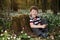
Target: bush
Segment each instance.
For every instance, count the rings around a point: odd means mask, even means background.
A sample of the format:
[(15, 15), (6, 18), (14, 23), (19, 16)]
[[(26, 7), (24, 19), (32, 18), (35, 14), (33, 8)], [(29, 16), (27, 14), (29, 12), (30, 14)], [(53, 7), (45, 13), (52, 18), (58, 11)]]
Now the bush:
[(30, 26), (29, 23), (29, 15), (21, 14), (23, 15), (21, 15), (17, 17), (13, 17), (12, 20), (13, 18), (12, 23), (13, 23), (12, 28), (13, 29), (15, 33), (21, 32), (22, 30), (27, 33), (30, 32), (31, 32)]
[(42, 18), (46, 18), (47, 22), (48, 20), (48, 25), (49, 33), (52, 33), (56, 35), (58, 32), (59, 34), (60, 28), (60, 13), (59, 15), (49, 14), (44, 14), (40, 15)]

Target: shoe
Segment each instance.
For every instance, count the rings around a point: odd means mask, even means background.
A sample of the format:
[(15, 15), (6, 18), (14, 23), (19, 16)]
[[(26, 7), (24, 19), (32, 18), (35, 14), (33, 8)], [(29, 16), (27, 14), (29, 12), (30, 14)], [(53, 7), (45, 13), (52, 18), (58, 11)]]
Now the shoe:
[(43, 38), (47, 38), (48, 36), (48, 34), (47, 33), (43, 33), (42, 36)]

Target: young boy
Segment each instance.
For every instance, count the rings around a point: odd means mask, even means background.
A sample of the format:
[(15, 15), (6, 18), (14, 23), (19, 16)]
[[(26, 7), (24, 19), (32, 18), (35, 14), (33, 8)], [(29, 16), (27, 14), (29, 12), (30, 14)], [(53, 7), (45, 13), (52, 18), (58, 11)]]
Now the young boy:
[(30, 26), (33, 32), (39, 36), (41, 36), (45, 38), (48, 36), (47, 31), (48, 31), (47, 27), (47, 23), (42, 24), (42, 21), (40, 17), (36, 15), (38, 15), (38, 8), (36, 6), (32, 6), (30, 9), (30, 17), (29, 15), (30, 19)]

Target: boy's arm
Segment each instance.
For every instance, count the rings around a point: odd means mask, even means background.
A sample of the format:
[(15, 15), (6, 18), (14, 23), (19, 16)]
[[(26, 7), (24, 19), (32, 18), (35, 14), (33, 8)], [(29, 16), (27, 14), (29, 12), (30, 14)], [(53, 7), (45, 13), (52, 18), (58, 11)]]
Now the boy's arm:
[(30, 23), (30, 27), (33, 28), (46, 28), (47, 25), (46, 24), (40, 25), (41, 24), (35, 25), (32, 23)]

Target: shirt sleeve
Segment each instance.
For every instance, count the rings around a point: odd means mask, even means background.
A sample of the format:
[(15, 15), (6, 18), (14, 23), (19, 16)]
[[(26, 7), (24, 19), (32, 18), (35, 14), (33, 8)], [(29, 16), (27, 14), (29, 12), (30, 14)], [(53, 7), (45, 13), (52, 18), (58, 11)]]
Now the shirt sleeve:
[(33, 21), (34, 20), (30, 19), (30, 23), (33, 23)]
[(33, 23), (33, 18), (31, 16), (29, 21), (31, 22), (29, 23)]

